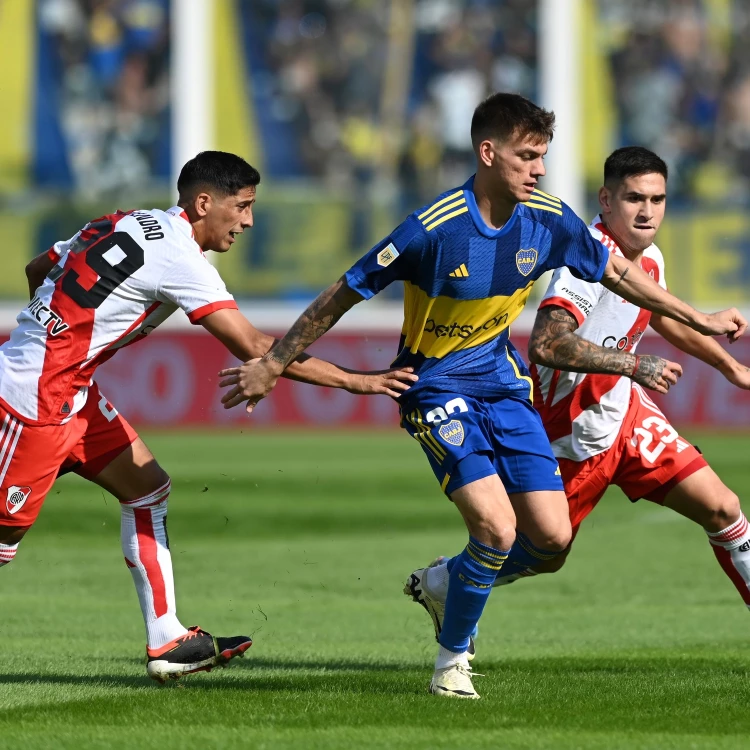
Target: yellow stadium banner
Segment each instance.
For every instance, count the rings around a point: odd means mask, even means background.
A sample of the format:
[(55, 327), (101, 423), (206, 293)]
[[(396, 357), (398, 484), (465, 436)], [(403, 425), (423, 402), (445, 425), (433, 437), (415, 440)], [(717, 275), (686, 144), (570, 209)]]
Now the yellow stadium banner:
[(0, 157), (0, 194), (22, 189), (27, 186), (31, 147), (31, 127), (33, 92), (34, 21), (35, 3), (30, 0), (7, 0), (0, 3), (0, 70), (4, 71), (0, 79)]

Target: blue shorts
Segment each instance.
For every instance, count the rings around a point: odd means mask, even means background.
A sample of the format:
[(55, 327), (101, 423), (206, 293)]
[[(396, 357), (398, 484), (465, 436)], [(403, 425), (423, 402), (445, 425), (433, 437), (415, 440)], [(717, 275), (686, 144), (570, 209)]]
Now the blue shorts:
[(553, 454), (540, 417), (528, 400), (516, 397), (499, 397), (479, 398), (448, 392), (427, 391), (405, 401), (401, 406), (401, 425), (420, 443), (443, 490), (447, 495), (467, 484), (493, 474), (498, 474), (509, 494), (513, 493), (564, 489), (559, 467)]

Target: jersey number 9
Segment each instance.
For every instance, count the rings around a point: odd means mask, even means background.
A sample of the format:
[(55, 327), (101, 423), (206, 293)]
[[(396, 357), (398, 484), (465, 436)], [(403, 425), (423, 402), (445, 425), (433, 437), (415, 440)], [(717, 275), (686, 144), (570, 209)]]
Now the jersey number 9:
[(144, 252), (131, 235), (125, 232), (115, 232), (100, 240), (94, 239), (94, 243), (76, 255), (83, 254), (87, 265), (98, 275), (98, 280), (88, 289), (81, 285), (78, 272), (72, 268), (67, 271), (62, 280), (62, 290), (82, 308), (97, 309), (117, 287), (145, 264)]

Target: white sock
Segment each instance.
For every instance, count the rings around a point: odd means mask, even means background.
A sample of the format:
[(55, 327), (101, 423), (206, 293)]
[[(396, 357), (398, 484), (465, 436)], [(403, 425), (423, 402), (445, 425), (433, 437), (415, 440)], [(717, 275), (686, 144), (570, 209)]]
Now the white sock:
[(720, 532), (707, 532), (708, 537), (718, 561), (724, 571), (735, 586), (747, 607), (750, 608), (750, 527), (745, 516), (742, 512), (740, 518), (728, 527)]
[(0, 543), (0, 567), (9, 564), (14, 558), (19, 545), (18, 543), (12, 545), (8, 545)]
[(469, 664), (467, 652), (454, 652), (447, 649), (440, 645), (435, 664), (435, 669), (444, 669), (457, 664), (462, 664), (468, 668)]
[(427, 587), (429, 595), (445, 603), (447, 595), (450, 575), (448, 569), (447, 564), (444, 563), (437, 566), (426, 569), (422, 583)]
[(121, 540), (124, 557), (133, 577), (147, 632), (147, 644), (150, 649), (159, 649), (176, 638), (187, 633), (187, 629), (177, 620), (172, 566), (166, 529), (167, 503), (171, 485), (170, 481), (150, 495), (127, 503), (121, 503)]

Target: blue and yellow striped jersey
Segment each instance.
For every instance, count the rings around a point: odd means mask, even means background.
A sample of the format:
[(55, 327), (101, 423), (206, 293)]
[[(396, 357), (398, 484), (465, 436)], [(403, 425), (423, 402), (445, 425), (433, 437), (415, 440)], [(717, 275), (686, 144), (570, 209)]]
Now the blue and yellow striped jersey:
[(456, 390), (473, 396), (518, 395), (530, 397), (531, 381), (522, 359), (509, 342), (509, 327), (525, 305), (535, 280), (548, 270), (566, 266), (581, 280), (600, 281), (607, 263), (609, 251), (591, 236), (585, 223), (557, 198), (536, 189), (528, 201), (517, 205), (509, 221), (500, 229), (491, 228), (483, 221), (475, 202), (472, 177), (466, 184), (439, 196), (434, 202), (414, 212), (386, 238), (375, 246), (344, 275), (348, 285), (368, 300), (395, 280), (404, 280), (404, 320), (399, 354), (393, 364), (414, 367), (421, 380), (409, 393), (426, 388)]

